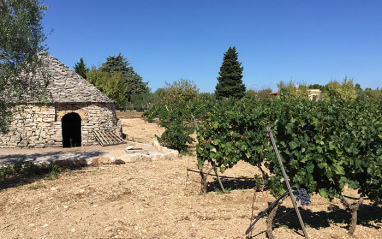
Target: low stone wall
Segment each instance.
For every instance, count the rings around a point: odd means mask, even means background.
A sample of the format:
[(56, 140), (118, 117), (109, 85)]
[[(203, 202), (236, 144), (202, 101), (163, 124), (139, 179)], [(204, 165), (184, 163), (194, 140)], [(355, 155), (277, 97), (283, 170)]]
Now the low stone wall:
[(104, 130), (122, 132), (118, 125), (114, 105), (113, 103), (60, 103), (53, 105), (31, 104), (23, 105), (19, 105), (12, 109), (13, 115), (13, 119), (11, 123), (7, 134), (0, 134), (0, 147), (28, 147), (32, 148), (41, 147), (63, 147), (62, 130), (62, 117), (69, 113), (77, 113), (81, 118), (81, 139), (82, 145), (87, 146), (97, 144), (94, 134), (94, 130)]

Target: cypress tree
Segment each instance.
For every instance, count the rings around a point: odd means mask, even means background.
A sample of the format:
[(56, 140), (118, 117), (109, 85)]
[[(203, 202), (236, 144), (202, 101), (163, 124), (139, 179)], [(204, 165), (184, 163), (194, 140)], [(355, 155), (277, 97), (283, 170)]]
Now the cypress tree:
[(87, 74), (89, 72), (89, 68), (86, 65), (83, 59), (84, 58), (80, 58), (80, 62), (76, 63), (75, 62), (74, 71), (85, 79), (87, 79), (86, 73)]
[(246, 88), (242, 81), (242, 76), (243, 68), (238, 60), (238, 54), (235, 47), (230, 47), (224, 55), (222, 66), (220, 68), (219, 77), (217, 77), (218, 83), (216, 86), (215, 94), (217, 99), (230, 98), (230, 97), (241, 98), (245, 95)]

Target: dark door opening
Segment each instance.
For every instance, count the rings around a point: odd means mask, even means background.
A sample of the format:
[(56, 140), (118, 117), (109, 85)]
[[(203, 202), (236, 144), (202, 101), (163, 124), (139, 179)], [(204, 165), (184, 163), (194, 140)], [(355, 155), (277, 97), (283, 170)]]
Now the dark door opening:
[(76, 113), (70, 113), (65, 115), (62, 119), (62, 128), (63, 142), (63, 146), (64, 148), (71, 147), (77, 147), (81, 146), (81, 120), (80, 116)]

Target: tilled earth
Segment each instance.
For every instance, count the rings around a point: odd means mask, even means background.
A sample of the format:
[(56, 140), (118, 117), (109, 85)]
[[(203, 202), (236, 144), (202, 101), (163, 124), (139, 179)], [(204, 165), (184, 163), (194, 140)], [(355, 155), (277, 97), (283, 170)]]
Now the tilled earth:
[[(196, 156), (185, 156), (176, 160), (144, 162), (119, 165), (104, 165), (100, 167), (90, 167), (74, 170), (68, 170), (60, 174), (57, 179), (40, 178), (14, 179), (0, 182), (0, 238), (245, 238), (245, 232), (250, 223), (250, 218), (257, 215), (276, 199), (267, 191), (254, 193), (253, 177), (257, 170), (242, 161), (223, 175), (232, 177), (223, 180), (224, 186), (230, 189), (228, 193), (221, 193), (217, 188), (214, 177), (210, 176), (209, 194), (204, 195), (200, 193), (200, 175), (186, 169), (196, 170)], [(337, 199), (330, 203), (317, 196), (313, 196), (311, 205), (300, 208), (310, 238), (353, 238), (347, 235), (347, 227), (351, 216)], [(359, 210), (359, 220), (355, 235), (359, 238), (382, 238), (382, 206), (366, 200)], [(280, 207), (275, 218), (274, 235), (278, 238), (304, 238), (290, 200), (286, 199)], [(124, 131), (132, 139), (146, 143), (153, 140), (153, 134), (159, 134), (164, 131), (154, 124), (149, 124), (139, 119), (123, 119)], [(266, 238), (265, 229), (265, 219), (261, 219), (256, 225), (252, 234), (256, 238)], [(348, 195), (357, 196), (355, 192), (348, 190)]]

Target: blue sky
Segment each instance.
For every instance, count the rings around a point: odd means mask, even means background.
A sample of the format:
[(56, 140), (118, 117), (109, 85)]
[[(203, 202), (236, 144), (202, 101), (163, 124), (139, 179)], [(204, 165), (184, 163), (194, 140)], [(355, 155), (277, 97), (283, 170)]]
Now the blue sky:
[(373, 88), (382, 87), (382, 1), (378, 0), (241, 0), (234, 1), (218, 0), (139, 0), (134, 1), (126, 0), (45, 0), (45, 4), (50, 6), (43, 19), (43, 26), (48, 38), (46, 42), (49, 48), (49, 53), (71, 68), (82, 56), (87, 66), (99, 66), (110, 56), (122, 54), (153, 91), (181, 78), (191, 80), (198, 86), (201, 92), (214, 92), (218, 75), (224, 54), (230, 46), (235, 46), (239, 54), (239, 60), (244, 68), (243, 81), (247, 88), (257, 90), (264, 88), (271, 88), (277, 90), (276, 82), (285, 81), (326, 84), (331, 80), (343, 81), (344, 77), (353, 78), (355, 83), (360, 83), (362, 88)]

